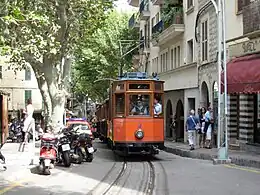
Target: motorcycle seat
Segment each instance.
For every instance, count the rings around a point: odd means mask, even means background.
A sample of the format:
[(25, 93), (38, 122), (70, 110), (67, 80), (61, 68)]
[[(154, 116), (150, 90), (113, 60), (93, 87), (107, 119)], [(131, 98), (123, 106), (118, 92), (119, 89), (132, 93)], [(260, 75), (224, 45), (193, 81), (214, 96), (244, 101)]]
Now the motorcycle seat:
[(42, 141), (52, 141), (57, 140), (57, 136), (56, 138), (55, 136), (51, 134), (45, 133), (41, 138)]

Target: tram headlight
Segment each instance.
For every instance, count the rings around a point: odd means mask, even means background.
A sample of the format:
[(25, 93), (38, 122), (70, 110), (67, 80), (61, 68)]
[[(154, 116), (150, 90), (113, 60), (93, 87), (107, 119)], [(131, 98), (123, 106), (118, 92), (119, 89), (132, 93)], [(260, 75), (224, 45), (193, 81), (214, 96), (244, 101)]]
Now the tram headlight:
[(144, 136), (144, 132), (140, 129), (135, 132), (135, 137), (138, 139), (142, 139)]

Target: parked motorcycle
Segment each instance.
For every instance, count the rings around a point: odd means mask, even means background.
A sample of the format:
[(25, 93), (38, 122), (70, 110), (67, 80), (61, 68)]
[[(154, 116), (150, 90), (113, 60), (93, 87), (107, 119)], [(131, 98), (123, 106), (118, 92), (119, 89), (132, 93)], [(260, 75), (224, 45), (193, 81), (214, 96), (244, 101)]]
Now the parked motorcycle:
[(84, 158), (87, 162), (92, 162), (94, 157), (94, 152), (96, 152), (96, 149), (93, 148), (93, 143), (92, 145), (93, 140), (93, 136), (91, 130), (85, 128), (87, 127), (83, 126), (77, 126), (79, 127), (75, 128), (75, 131), (78, 136), (77, 138)]
[(57, 137), (53, 134), (49, 133), (45, 133), (41, 138), (41, 143), (39, 168), (40, 173), (49, 175), (51, 174), (50, 169), (54, 167), (55, 162), (62, 163), (63, 163), (65, 167), (70, 167), (71, 165), (70, 152), (70, 147), (68, 138), (63, 133), (59, 133)]
[(57, 156), (57, 147), (56, 149), (57, 141), (57, 136), (56, 138), (53, 134), (47, 133), (45, 133), (41, 138), (40, 159), (39, 157), (39, 172), (43, 174), (49, 175), (51, 174), (50, 169), (54, 167), (54, 164), (56, 160)]
[(14, 122), (10, 125), (9, 130), (9, 137), (6, 139), (12, 140), (12, 142), (16, 142), (19, 143), (23, 141), (22, 128), (22, 127), (19, 123), (15, 122)]

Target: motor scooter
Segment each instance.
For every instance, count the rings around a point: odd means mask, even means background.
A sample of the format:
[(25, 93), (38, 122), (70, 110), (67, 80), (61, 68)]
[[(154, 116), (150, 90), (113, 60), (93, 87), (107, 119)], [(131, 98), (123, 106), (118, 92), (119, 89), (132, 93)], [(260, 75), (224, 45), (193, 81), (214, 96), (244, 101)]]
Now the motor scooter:
[(51, 174), (50, 169), (54, 167), (54, 164), (57, 158), (57, 150), (56, 146), (57, 142), (57, 136), (56, 138), (53, 134), (47, 133), (46, 133), (42, 135), (41, 140), (40, 156), (39, 161), (39, 172), (43, 174), (49, 175)]

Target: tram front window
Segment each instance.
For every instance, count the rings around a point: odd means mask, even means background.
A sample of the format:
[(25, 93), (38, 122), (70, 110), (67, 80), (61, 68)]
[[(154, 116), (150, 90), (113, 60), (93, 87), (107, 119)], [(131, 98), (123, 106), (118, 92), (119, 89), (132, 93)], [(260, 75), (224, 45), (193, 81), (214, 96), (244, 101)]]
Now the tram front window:
[(149, 104), (150, 100), (150, 96), (148, 95), (130, 95), (130, 105), (129, 109), (130, 113), (128, 114), (133, 115), (137, 115), (148, 116), (150, 115)]

